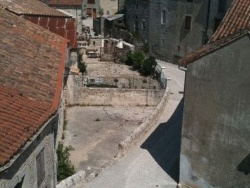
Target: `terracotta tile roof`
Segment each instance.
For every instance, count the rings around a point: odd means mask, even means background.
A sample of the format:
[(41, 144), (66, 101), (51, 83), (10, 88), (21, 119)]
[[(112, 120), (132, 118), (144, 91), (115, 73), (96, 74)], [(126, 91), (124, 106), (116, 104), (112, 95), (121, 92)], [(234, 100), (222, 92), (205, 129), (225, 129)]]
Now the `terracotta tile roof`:
[(213, 35), (209, 43), (199, 48), (195, 51), (187, 55), (178, 62), (182, 65), (185, 65), (194, 61), (213, 51), (226, 45), (242, 36), (246, 34), (250, 31), (250, 0), (234, 0), (231, 5), (229, 9), (223, 19), (220, 25), (216, 31)]
[(232, 35), (237, 32), (241, 31), (249, 27), (250, 25), (250, 0), (234, 0), (232, 4), (224, 17), (220, 25), (216, 31), (213, 35), (211, 41), (212, 42), (228, 36)]
[(42, 15), (49, 16), (66, 17), (70, 17), (70, 16), (59, 11), (55, 9), (50, 7), (46, 4), (38, 0), (13, 0), (9, 1), (5, 0), (0, 0), (0, 5), (4, 7), (10, 11), (18, 15)]
[(51, 6), (81, 6), (82, 4), (82, 0), (49, 0), (48, 4)]
[(19, 152), (22, 147), (56, 111), (59, 103), (62, 83), (66, 49), (67, 43), (66, 39), (52, 33), (30, 22), (7, 11), (0, 9), (0, 94), (0, 166), (6, 164), (15, 154)]

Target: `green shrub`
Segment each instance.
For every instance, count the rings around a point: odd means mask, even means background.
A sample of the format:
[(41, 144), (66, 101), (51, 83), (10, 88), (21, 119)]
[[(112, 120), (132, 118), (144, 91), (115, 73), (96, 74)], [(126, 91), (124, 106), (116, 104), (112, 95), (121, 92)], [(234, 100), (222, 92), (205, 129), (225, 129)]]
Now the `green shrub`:
[(154, 57), (151, 56), (145, 60), (142, 65), (140, 71), (142, 75), (146, 76), (153, 75), (155, 71), (155, 66), (156, 68), (157, 63)]
[(129, 66), (133, 66), (134, 62), (133, 61), (133, 55), (131, 51), (129, 51), (128, 53), (127, 51), (126, 57), (125, 64)]
[(141, 51), (136, 51), (132, 54), (133, 64), (133, 68), (139, 70), (140, 70), (141, 67), (145, 58), (143, 52)]
[(69, 159), (70, 154), (69, 151), (73, 149), (70, 147), (64, 147), (62, 143), (60, 141), (57, 150), (57, 157), (58, 161), (57, 170), (57, 177), (58, 181), (60, 181), (74, 174), (75, 172), (74, 166), (73, 165)]

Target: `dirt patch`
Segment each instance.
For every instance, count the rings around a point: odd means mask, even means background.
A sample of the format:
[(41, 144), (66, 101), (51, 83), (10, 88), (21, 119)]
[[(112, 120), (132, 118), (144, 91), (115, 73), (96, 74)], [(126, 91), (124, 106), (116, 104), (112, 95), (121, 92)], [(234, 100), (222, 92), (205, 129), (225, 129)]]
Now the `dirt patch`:
[(67, 124), (65, 134), (64, 145), (70, 145), (75, 149), (71, 152), (71, 156), (70, 158), (74, 165), (77, 171), (81, 170), (85, 170), (88, 175), (100, 168), (110, 161), (117, 154), (118, 150), (118, 144), (123, 140), (141, 124), (153, 111), (154, 107), (72, 107), (67, 110)]

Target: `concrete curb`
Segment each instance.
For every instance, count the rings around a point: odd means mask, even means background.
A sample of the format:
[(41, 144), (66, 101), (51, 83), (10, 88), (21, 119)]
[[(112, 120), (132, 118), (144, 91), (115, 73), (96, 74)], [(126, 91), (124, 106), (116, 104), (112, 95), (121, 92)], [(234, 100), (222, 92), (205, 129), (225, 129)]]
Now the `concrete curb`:
[(80, 171), (71, 176), (61, 181), (56, 187), (57, 188), (70, 188), (75, 185), (76, 185), (84, 180), (85, 180), (86, 175), (85, 171)]
[(134, 131), (124, 140), (119, 143), (118, 146), (119, 154), (124, 154), (124, 152), (130, 148), (138, 139), (138, 138), (142, 136), (154, 125), (161, 114), (162, 114), (164, 106), (165, 106), (168, 100), (169, 92), (169, 88), (166, 88), (166, 89), (163, 96), (161, 100), (157, 106), (147, 120), (144, 122)]

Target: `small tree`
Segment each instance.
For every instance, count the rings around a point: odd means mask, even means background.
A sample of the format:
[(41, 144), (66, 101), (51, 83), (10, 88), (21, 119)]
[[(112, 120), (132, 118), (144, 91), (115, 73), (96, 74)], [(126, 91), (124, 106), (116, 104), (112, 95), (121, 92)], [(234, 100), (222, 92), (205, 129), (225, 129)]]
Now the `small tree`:
[(151, 56), (145, 60), (142, 65), (140, 71), (142, 75), (146, 76), (153, 75), (155, 71), (155, 66), (156, 68), (157, 63), (154, 57), (152, 56)]
[(87, 66), (86, 65), (84, 62), (80, 62), (79, 64), (78, 62), (78, 67), (80, 72), (83, 73), (87, 72), (86, 71)]
[(62, 143), (60, 141), (57, 150), (57, 157), (58, 161), (57, 172), (57, 177), (58, 181), (60, 181), (74, 174), (75, 172), (74, 166), (73, 165), (69, 159), (70, 153), (68, 152), (72, 149), (69, 147), (64, 147)]
[(86, 71), (86, 67), (87, 68), (86, 64), (82, 61), (82, 54), (78, 53), (78, 68), (81, 73), (87, 72)]

